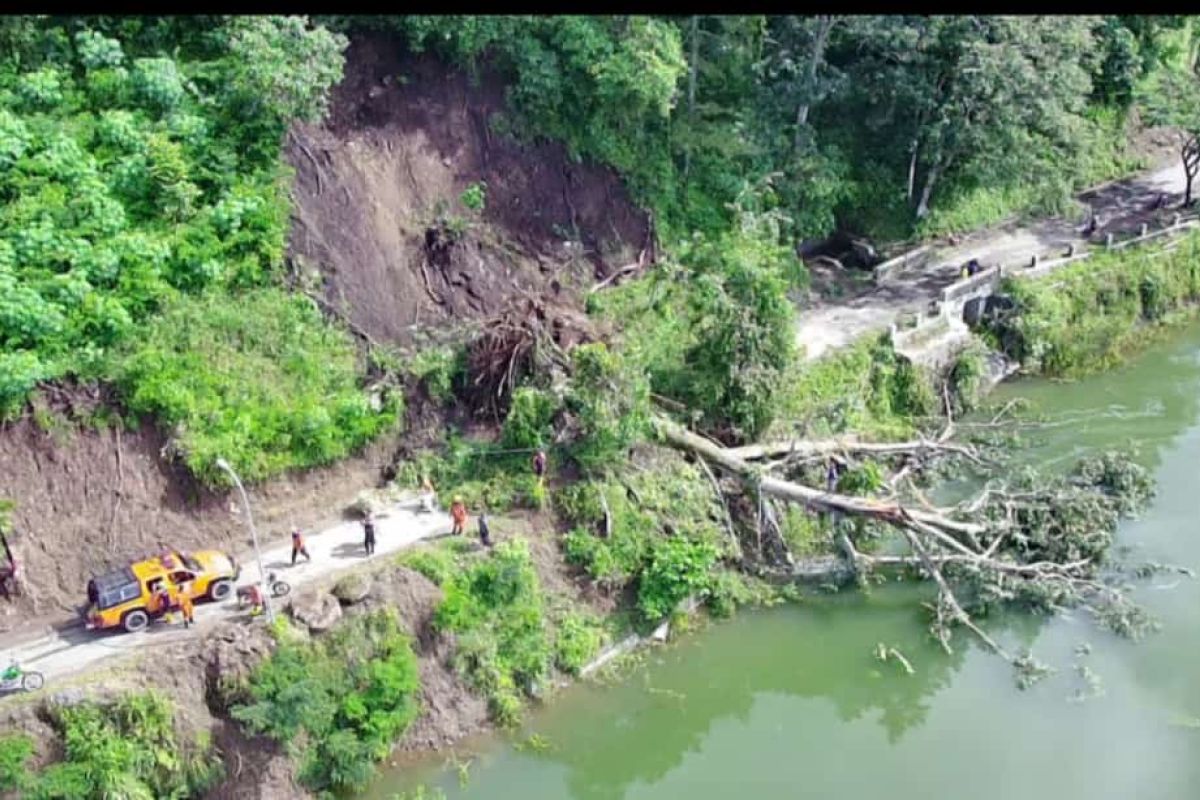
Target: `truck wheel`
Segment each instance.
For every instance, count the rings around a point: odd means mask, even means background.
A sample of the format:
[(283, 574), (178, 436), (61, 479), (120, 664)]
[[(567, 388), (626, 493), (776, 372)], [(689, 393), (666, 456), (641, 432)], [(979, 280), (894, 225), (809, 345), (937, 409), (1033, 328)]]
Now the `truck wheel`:
[(26, 691), (35, 691), (41, 689), (44, 684), (44, 676), (39, 672), (34, 671), (24, 672), (22, 679), (22, 688)]
[(127, 632), (133, 633), (145, 629), (149, 623), (149, 618), (146, 612), (140, 609), (136, 609), (125, 614), (122, 619), (122, 625)]
[(215, 602), (219, 602), (227, 599), (232, 595), (234, 588), (232, 582), (225, 580), (218, 580), (211, 584), (208, 591), (208, 597)]

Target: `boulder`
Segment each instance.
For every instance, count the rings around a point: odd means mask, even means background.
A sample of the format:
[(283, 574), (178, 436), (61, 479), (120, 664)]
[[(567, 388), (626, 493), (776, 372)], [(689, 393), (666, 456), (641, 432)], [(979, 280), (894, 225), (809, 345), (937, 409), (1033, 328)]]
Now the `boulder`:
[(293, 619), (307, 627), (310, 632), (317, 633), (329, 630), (342, 618), (342, 611), (341, 606), (337, 599), (331, 594), (314, 590), (297, 594), (291, 601), (290, 612)]
[(362, 601), (371, 593), (371, 581), (367, 576), (356, 574), (351, 574), (338, 581), (333, 588), (332, 592), (339, 602), (345, 605), (353, 605)]

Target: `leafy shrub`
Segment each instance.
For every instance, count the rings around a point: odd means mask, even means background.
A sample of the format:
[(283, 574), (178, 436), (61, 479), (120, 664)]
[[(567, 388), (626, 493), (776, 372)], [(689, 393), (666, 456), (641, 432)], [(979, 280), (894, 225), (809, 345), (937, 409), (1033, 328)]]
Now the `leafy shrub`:
[(712, 579), (711, 572), (717, 561), (719, 554), (717, 547), (709, 542), (670, 537), (659, 541), (652, 550), (649, 561), (640, 581), (638, 596), (638, 610), (649, 621), (661, 620), (670, 614), (680, 602), (690, 595), (704, 593), (710, 588)]
[(125, 348), (115, 370), (130, 411), (153, 414), (176, 430), (176, 442), (189, 469), (212, 484), (223, 485), (227, 480), (216, 466), (217, 458), (226, 458), (242, 476), (253, 481), (289, 468), (325, 463), (344, 456), (398, 420), (400, 397), (390, 395), (377, 410), (357, 385), (355, 351), (348, 336), (327, 326), (307, 299), (268, 289), (246, 293), (236, 305), (217, 293), (179, 300), (149, 325), (141, 339)]
[(419, 712), (419, 674), (411, 643), (393, 610), (381, 610), (352, 618), (321, 639), (310, 641), (294, 633), (282, 635), (278, 649), (251, 673), (243, 702), (234, 705), (230, 713), (252, 731), (265, 734), (286, 745), (300, 761), (298, 779), (314, 791), (361, 789), (374, 774), (373, 763), (385, 757)]
[(1156, 255), (1147, 249), (1131, 249), (1110, 253), (1100, 253), (1041, 278), (1007, 281), (1002, 290), (1013, 302), (1013, 309), (994, 316), (990, 328), (1004, 351), (1028, 368), (1053, 376), (1070, 376), (1115, 364), (1151, 330), (1172, 320), (1173, 313), (1200, 300), (1200, 266), (1197, 234), (1190, 234), (1173, 250)]
[(501, 432), (501, 443), (503, 447), (514, 449), (529, 449), (541, 447), (553, 439), (552, 423), (557, 407), (554, 397), (547, 392), (531, 387), (520, 387), (513, 392), (510, 407)]
[(486, 182), (480, 182), (470, 184), (460, 195), (460, 202), (467, 208), (477, 213), (482, 212), (485, 206), (486, 200)]
[(591, 616), (578, 612), (569, 612), (558, 622), (555, 640), (555, 664), (565, 672), (575, 675), (598, 653), (604, 641), (604, 633), (598, 621)]
[(455, 386), (459, 384), (464, 375), (463, 350), (444, 347), (429, 347), (421, 350), (408, 358), (406, 367), (408, 372), (419, 380), (433, 400), (444, 403), (452, 399), (455, 392)]
[[(221, 776), (220, 762), (205, 739), (190, 743), (180, 741), (174, 727), (174, 708), (166, 698), (152, 691), (141, 694), (128, 694), (109, 704), (90, 703), (54, 707), (52, 722), (62, 739), (63, 759), (48, 766), (38, 775), (26, 774), (25, 797), (46, 800), (73, 798), (96, 800), (115, 797), (145, 798), (198, 796)], [(9, 755), (20, 755), (20, 745), (9, 745)]]
[(459, 568), (452, 554), (443, 548), (437, 547), (428, 547), (404, 551), (397, 559), (398, 563), (420, 573), (437, 585), (443, 586)]
[(0, 737), (0, 792), (5, 792), (23, 789), (30, 780), (27, 764), (34, 751), (32, 739), (26, 734), (6, 734)]
[(579, 434), (572, 448), (572, 455), (585, 469), (600, 470), (624, 459), (627, 449), (649, 429), (649, 384), (643, 371), (635, 364), (600, 343), (576, 346), (571, 352), (572, 378), (566, 401), (567, 408), (574, 414)]
[(449, 578), (444, 587), (445, 597), (436, 610), (434, 619), (438, 628), (459, 634), (455, 662), (461, 673), (488, 698), (493, 718), (503, 726), (518, 722), (521, 703), (519, 691), (532, 692), (536, 684), (546, 676), (552, 658), (540, 584), (525, 541), (511, 540), (498, 544), (488, 556)]

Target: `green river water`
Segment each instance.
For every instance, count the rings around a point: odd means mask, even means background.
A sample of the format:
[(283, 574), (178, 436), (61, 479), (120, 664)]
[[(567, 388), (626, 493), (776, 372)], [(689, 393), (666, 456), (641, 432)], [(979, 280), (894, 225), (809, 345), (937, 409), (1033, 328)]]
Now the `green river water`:
[[(1026, 692), (1016, 689), (1012, 668), (958, 631), (950, 657), (929, 642), (919, 586), (897, 585), (876, 589), (867, 597), (852, 591), (767, 610), (748, 611), (646, 655), (646, 664), (617, 686), (576, 685), (533, 714), (519, 736), (485, 738), (459, 747), (458, 759), (471, 762), (464, 787), (444, 756), (387, 770), (363, 797), (381, 800), (421, 783), (442, 788), (447, 797), (498, 800), (598, 800), (768, 798), (1000, 798), (1184, 800), (1200, 793), (1200, 582), (1163, 574), (1140, 584), (1135, 594), (1163, 622), (1163, 630), (1136, 644), (1103, 632), (1082, 615), (1050, 620), (1020, 616), (986, 620), (987, 628), (1009, 648), (1027, 646), (1058, 671)], [(1200, 326), (1189, 327), (1118, 370), (1071, 384), (1027, 380), (1000, 387), (992, 399), (1023, 396), (1062, 423), (1034, 433), (1027, 459), (1067, 464), (1089, 450), (1139, 442), (1142, 461), (1155, 472), (1160, 493), (1147, 513), (1121, 526), (1119, 542), (1133, 548), (1132, 557), (1200, 567)], [(873, 652), (880, 641), (903, 651), (917, 672), (910, 677), (895, 663), (876, 662)], [(1087, 665), (1101, 680), (1100, 695), (1090, 691), (1076, 665)], [(524, 737), (536, 733), (549, 745), (546, 749), (519, 746)]]

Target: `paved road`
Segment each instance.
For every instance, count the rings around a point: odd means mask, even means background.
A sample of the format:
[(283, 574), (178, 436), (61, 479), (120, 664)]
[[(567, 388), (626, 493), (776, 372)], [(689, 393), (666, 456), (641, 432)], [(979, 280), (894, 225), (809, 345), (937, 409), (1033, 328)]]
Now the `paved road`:
[[(200, 603), (196, 605), (196, 626), (187, 631), (179, 624), (156, 622), (140, 633), (88, 631), (79, 625), (8, 647), (0, 638), (0, 665), (6, 665), (14, 657), (23, 667), (43, 672), (51, 689), (54, 681), (96, 666), (102, 661), (154, 646), (178, 643), (188, 637), (196, 637), (219, 621), (248, 616), (248, 611), (240, 611), (234, 599), (221, 603)], [(301, 556), (296, 566), (290, 566), (290, 542), (263, 551), (263, 568), (291, 584), (293, 593), (301, 586), (336, 575), (366, 561), (362, 543), (362, 527), (358, 521), (349, 521), (306, 537), (306, 546), (313, 558), (309, 563)], [(422, 540), (450, 532), (451, 520), (444, 512), (418, 513), (414, 502), (390, 507), (377, 515), (377, 546), (372, 559), (377, 560)], [(236, 555), (243, 569), (239, 585), (248, 585), (260, 579), (257, 562), (252, 551)]]
[[(1062, 252), (1068, 243), (1084, 244), (1078, 221), (1053, 218), (1029, 223), (1015, 223), (975, 233), (956, 246), (935, 246), (920, 266), (890, 275), (886, 282), (855, 296), (799, 309), (796, 340), (806, 360), (814, 360), (829, 351), (851, 344), (869, 332), (884, 330), (902, 314), (923, 311), (945, 286), (956, 281), (962, 264), (975, 257), (985, 266), (1020, 262), (1036, 254), (1040, 256)], [(1168, 194), (1173, 205), (1180, 203), (1187, 179), (1179, 161), (1131, 179), (1111, 183), (1078, 196), (1096, 211), (1101, 230), (1123, 231), (1136, 226), (1148, 206), (1160, 192)]]

